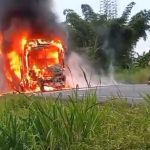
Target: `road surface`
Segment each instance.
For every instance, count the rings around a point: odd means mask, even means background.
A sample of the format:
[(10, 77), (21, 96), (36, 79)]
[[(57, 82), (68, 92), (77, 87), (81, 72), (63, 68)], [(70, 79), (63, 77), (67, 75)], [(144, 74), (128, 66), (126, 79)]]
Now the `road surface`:
[[(81, 98), (88, 93), (96, 92), (97, 97), (99, 101), (105, 101), (114, 97), (125, 98), (130, 102), (139, 102), (143, 101), (144, 98), (142, 97), (148, 94), (150, 95), (150, 85), (142, 84), (128, 85), (128, 84), (126, 85), (115, 85), (103, 86), (90, 88), (86, 88), (78, 89), (77, 91), (79, 99), (80, 98)], [(62, 91), (52, 92), (42, 93), (43, 96), (48, 97), (50, 96), (57, 97), (59, 96), (65, 99), (72, 95), (76, 90), (64, 90)], [(42, 94), (37, 94), (40, 95)]]

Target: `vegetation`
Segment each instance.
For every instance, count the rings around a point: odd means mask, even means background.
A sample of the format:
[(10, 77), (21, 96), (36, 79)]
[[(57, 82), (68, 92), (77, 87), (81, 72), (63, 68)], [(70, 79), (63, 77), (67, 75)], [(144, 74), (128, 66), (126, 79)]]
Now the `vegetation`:
[(136, 84), (147, 84), (148, 81), (150, 76), (150, 67), (142, 68), (138, 67), (136, 68), (135, 66), (134, 68), (126, 69), (118, 71), (116, 71), (115, 76), (116, 80), (123, 83)]
[(145, 52), (141, 55), (140, 56), (139, 53), (137, 58), (135, 58), (135, 61), (133, 65), (135, 67), (146, 68), (144, 67), (150, 66), (150, 51), (146, 53)]
[(138, 57), (134, 58), (133, 63), (134, 64), (130, 65), (130, 68), (122, 70), (123, 69), (119, 69), (115, 72), (115, 76), (116, 80), (120, 81), (124, 83), (139, 84), (147, 84), (148, 80), (150, 81), (150, 51), (146, 53), (145, 52), (141, 55), (137, 54), (137, 56)]
[(150, 22), (150, 10), (143, 10), (131, 17), (130, 15), (133, 7), (134, 7), (135, 3), (131, 2), (125, 9), (121, 17), (115, 18), (108, 17), (106, 14), (95, 13), (91, 6), (84, 4), (81, 6), (83, 17), (79, 16), (75, 11), (69, 9), (63, 10), (66, 17), (66, 24), (67, 24), (70, 36), (72, 39), (71, 47), (73, 45), (77, 47), (76, 49), (85, 49), (83, 53), (89, 55), (90, 59), (97, 70), (97, 68), (101, 68), (107, 72), (110, 64), (113, 64), (115, 67), (128, 68), (134, 63), (134, 53), (133, 49), (136, 45), (140, 38), (147, 39), (147, 33), (150, 29), (149, 20)]
[(114, 99), (105, 103), (97, 103), (96, 97), (94, 93), (89, 95), (85, 96), (81, 102), (78, 98), (77, 93), (76, 93), (66, 101), (62, 102), (60, 98), (55, 99), (55, 101), (51, 98), (46, 99), (38, 97), (21, 95), (7, 95), (0, 98), (0, 149), (5, 150), (11, 149), (12, 150), (18, 150), (22, 149), (27, 150), (31, 149), (40, 150), (49, 150), (47, 149), (56, 150), (102, 150), (110, 150), (119, 149), (123, 150), (130, 149), (141, 149), (145, 150), (150, 148), (150, 98), (148, 95), (146, 99), (147, 104), (144, 103), (135, 105), (131, 104), (128, 104), (126, 100), (120, 100)]

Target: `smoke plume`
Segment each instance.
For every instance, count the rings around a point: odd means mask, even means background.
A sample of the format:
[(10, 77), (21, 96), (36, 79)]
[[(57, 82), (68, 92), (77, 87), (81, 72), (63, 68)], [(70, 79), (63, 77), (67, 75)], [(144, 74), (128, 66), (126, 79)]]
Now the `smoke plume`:
[(38, 37), (45, 36), (43, 37), (48, 37), (49, 39), (55, 35), (61, 34), (62, 32), (61, 28), (57, 21), (56, 17), (53, 11), (53, 7), (52, 0), (0, 0), (0, 28), (3, 35), (3, 49), (4, 51), (10, 48), (13, 41), (14, 34), (22, 34), (23, 31), (30, 31), (28, 36), (32, 38), (33, 37), (37, 36)]
[(12, 22), (13, 19), (17, 18), (23, 26), (24, 27), (27, 23), (31, 28), (32, 34), (37, 33), (41, 34), (45, 33), (45, 35), (48, 30), (49, 32), (50, 33), (56, 31), (57, 22), (56, 19), (55, 15), (53, 12), (52, 6), (52, 1), (50, 0), (1, 0), (0, 3), (0, 17), (1, 29), (4, 31), (11, 27), (10, 26)]
[[(60, 37), (64, 42), (65, 33), (61, 25), (57, 22), (57, 19), (55, 14), (53, 11), (53, 5), (52, 0), (0, 0), (0, 38), (1, 36), (0, 45), (0, 53), (2, 52), (3, 55), (0, 55), (0, 86), (0, 91), (5, 88), (8, 89), (7, 87), (7, 83), (5, 77), (5, 73), (4, 69), (6, 65), (9, 65), (7, 60), (2, 58), (2, 56), (4, 57), (10, 52), (16, 50), (18, 54), (21, 50), (19, 49), (22, 38), (22, 37), (27, 36), (25, 37), (29, 39), (36, 38), (47, 38), (50, 40)], [(16, 82), (17, 82), (15, 78), (12, 79)]]
[(94, 68), (93, 68), (91, 64), (87, 59), (82, 56), (77, 54), (78, 53), (72, 52), (71, 52), (68, 58), (67, 63), (68, 66), (66, 70), (67, 84), (70, 86), (75, 88), (78, 85), (79, 88), (87, 87), (87, 86), (91, 87), (98, 86), (112, 85), (117, 84), (114, 79), (113, 75), (111, 73), (109, 76), (105, 76), (101, 71), (101, 74), (96, 73)]

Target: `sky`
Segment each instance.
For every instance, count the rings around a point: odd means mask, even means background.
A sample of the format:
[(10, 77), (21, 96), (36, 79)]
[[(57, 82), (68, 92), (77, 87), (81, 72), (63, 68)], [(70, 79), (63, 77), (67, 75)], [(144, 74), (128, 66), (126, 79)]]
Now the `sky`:
[[(54, 10), (56, 13), (59, 21), (63, 21), (65, 20), (65, 16), (63, 14), (63, 10), (66, 9), (72, 9), (76, 11), (77, 13), (82, 14), (81, 11), (81, 4), (89, 4), (93, 8), (95, 12), (99, 12), (100, 0), (54, 0)], [(125, 8), (130, 2), (134, 1), (136, 4), (133, 9), (132, 11), (132, 15), (133, 15), (141, 10), (146, 9), (150, 9), (150, 0), (118, 0), (118, 16), (120, 16)], [(148, 34), (148, 38), (146, 42), (142, 39), (138, 42), (136, 48), (135, 46), (135, 51), (141, 54), (145, 51), (147, 51), (146, 52), (150, 50), (150, 34)]]

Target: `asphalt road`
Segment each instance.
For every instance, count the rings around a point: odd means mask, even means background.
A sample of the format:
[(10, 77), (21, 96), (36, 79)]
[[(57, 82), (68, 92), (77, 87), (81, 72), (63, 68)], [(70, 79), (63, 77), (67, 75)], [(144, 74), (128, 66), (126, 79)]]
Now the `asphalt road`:
[[(135, 102), (135, 103), (143, 101), (144, 98), (142, 97), (148, 94), (150, 95), (150, 85), (143, 84), (127, 85), (129, 84), (125, 85), (121, 84), (123, 85), (114, 85), (104, 86), (89, 88), (78, 89), (77, 91), (78, 97), (82, 99), (82, 97), (88, 94), (89, 93), (96, 92), (97, 97), (99, 101), (105, 101), (109, 99), (111, 99), (115, 97), (124, 98), (128, 100), (130, 102)], [(71, 89), (73, 90), (67, 90), (52, 92), (42, 93), (42, 96), (48, 97), (50, 96), (57, 97), (59, 96), (65, 99), (72, 95), (77, 90)], [(40, 93), (37, 95), (41, 95)]]

